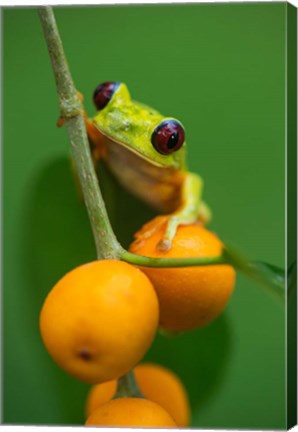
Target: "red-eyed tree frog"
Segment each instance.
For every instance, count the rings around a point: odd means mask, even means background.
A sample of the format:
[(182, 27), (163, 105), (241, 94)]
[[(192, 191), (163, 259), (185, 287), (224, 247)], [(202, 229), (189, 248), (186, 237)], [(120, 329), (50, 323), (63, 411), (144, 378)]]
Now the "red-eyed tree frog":
[(165, 117), (154, 109), (131, 99), (127, 86), (123, 83), (117, 82), (104, 82), (96, 87), (93, 94), (93, 101), (97, 111), (95, 116), (91, 119), (85, 119), (94, 161), (102, 159), (121, 184), (133, 194), (160, 211), (167, 214), (167, 224), (164, 237), (158, 248), (162, 250), (170, 249), (177, 227), (181, 224), (188, 224), (199, 220), (203, 223), (207, 223), (211, 217), (211, 213), (208, 207), (201, 199), (203, 182), (199, 175), (188, 171), (186, 165), (186, 152), (185, 132), (181, 122), (171, 117)]

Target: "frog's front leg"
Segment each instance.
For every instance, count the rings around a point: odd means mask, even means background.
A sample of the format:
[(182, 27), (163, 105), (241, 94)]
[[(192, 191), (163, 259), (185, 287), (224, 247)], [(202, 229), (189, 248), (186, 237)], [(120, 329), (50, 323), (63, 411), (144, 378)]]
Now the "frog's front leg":
[(173, 214), (169, 215), (164, 236), (162, 240), (157, 244), (157, 249), (165, 251), (171, 248), (172, 241), (174, 238), (179, 225), (191, 224), (200, 219), (204, 223), (208, 223), (211, 218), (211, 212), (207, 205), (201, 200), (203, 185), (202, 179), (196, 174), (187, 172), (182, 185), (181, 196), (181, 204), (177, 210)]

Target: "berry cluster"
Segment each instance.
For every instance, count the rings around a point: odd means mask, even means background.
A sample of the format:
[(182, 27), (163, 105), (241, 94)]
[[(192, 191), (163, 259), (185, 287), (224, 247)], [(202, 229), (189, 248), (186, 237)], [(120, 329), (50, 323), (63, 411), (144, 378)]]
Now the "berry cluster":
[[(158, 326), (173, 332), (186, 331), (204, 326), (217, 317), (224, 307), (232, 293), (235, 281), (235, 271), (230, 265), (218, 265), (181, 268), (139, 268), (118, 260), (101, 260), (82, 265), (68, 273), (55, 285), (46, 298), (40, 314), (40, 328), (43, 341), (49, 353), (59, 366), (78, 379), (94, 385), (88, 398), (86, 425), (156, 427), (186, 427), (189, 421), (189, 408), (185, 390), (178, 377), (168, 370), (157, 365), (138, 365), (150, 347), (154, 339)], [(150, 222), (150, 236), (143, 236), (144, 231), (148, 232), (148, 225), (139, 230), (129, 250), (142, 256), (161, 257), (212, 257), (221, 255), (222, 243), (215, 235), (198, 224), (179, 226), (170, 251), (159, 251), (156, 247), (163, 237), (165, 226), (157, 218)], [(142, 397), (119, 397), (117, 390), (117, 380), (133, 369)]]

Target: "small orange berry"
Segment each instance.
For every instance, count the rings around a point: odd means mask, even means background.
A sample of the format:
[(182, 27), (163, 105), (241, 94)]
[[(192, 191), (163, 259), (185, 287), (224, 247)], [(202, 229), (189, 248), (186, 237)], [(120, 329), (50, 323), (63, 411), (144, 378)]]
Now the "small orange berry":
[(177, 375), (169, 369), (157, 364), (147, 363), (149, 364), (140, 364), (136, 366), (134, 370), (136, 379), (142, 393), (147, 398), (163, 407), (173, 418), (178, 427), (186, 427), (189, 425), (190, 417), (190, 411), (188, 397), (184, 385)]
[(155, 403), (146, 399), (140, 398), (118, 398), (110, 401), (98, 407), (86, 421), (85, 425), (90, 426), (103, 426), (126, 427), (166, 428), (176, 428), (177, 426), (172, 418), (162, 407)]
[[(138, 364), (134, 369), (135, 378), (143, 395), (148, 399), (162, 406), (172, 416), (178, 427), (187, 427), (189, 423), (190, 412), (188, 399), (186, 391), (179, 377), (170, 370), (160, 365), (151, 363)], [(99, 406), (108, 401), (113, 397), (117, 389), (117, 380), (112, 380), (92, 387), (89, 393), (86, 404), (87, 417)]]
[(117, 378), (128, 372), (143, 356), (149, 348), (154, 338), (158, 322), (158, 303), (155, 292), (150, 281), (141, 271), (126, 263), (114, 260), (104, 260), (89, 263), (78, 267), (65, 275), (54, 287), (49, 293), (42, 308), (40, 316), (40, 329), (43, 340), (48, 351), (58, 365), (80, 380), (91, 383), (97, 383)]
[(106, 382), (105, 382), (92, 386), (88, 394), (86, 404), (86, 417), (90, 416), (94, 410), (103, 404), (111, 400), (115, 394), (117, 390), (117, 380), (111, 380)]
[[(142, 271), (147, 275), (153, 284), (158, 297), (160, 309), (160, 326), (166, 329), (174, 331), (183, 331), (201, 327), (209, 323), (218, 316), (225, 306), (232, 293), (235, 282), (235, 269), (229, 265), (211, 265), (209, 266), (201, 266), (177, 268), (151, 268), (141, 267)], [(160, 224), (160, 218), (150, 222), (150, 235), (143, 236), (146, 226), (136, 234), (136, 240), (130, 245), (130, 251), (140, 255), (159, 258), (214, 257), (221, 255), (223, 245), (216, 235), (199, 224), (179, 226), (171, 247), (167, 252), (158, 250), (157, 245), (162, 239), (165, 231), (166, 223)], [(154, 231), (154, 223), (157, 223)]]

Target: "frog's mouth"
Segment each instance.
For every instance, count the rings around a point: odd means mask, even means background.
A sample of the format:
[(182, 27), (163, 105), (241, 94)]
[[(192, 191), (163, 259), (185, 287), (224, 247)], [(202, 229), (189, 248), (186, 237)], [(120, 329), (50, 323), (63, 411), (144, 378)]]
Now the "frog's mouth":
[(168, 159), (167, 160), (165, 156), (165, 163), (159, 162), (150, 158), (143, 153), (137, 149), (133, 148), (126, 143), (125, 142), (121, 142), (116, 139), (115, 138), (110, 136), (106, 133), (101, 130), (100, 131), (100, 132), (106, 139), (105, 145), (110, 146), (114, 144), (114, 146), (112, 147), (119, 146), (126, 151), (134, 154), (139, 158), (140, 158), (148, 163), (152, 166), (155, 166), (159, 168), (173, 168), (173, 165), (169, 166)]

